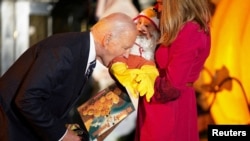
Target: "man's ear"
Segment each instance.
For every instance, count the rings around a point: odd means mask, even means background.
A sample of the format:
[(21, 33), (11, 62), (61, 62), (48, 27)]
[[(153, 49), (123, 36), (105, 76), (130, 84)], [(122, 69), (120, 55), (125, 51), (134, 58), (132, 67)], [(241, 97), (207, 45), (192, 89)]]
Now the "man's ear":
[(112, 37), (112, 33), (107, 33), (104, 35), (103, 42), (104, 47), (108, 46), (110, 42)]

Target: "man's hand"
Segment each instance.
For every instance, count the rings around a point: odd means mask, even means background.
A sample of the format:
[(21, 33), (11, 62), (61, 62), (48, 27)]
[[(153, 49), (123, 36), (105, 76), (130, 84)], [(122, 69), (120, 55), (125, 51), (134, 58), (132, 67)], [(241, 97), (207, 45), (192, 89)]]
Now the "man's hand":
[(81, 137), (77, 135), (74, 131), (68, 129), (67, 133), (66, 134), (62, 140), (63, 141), (80, 141), (83, 139)]

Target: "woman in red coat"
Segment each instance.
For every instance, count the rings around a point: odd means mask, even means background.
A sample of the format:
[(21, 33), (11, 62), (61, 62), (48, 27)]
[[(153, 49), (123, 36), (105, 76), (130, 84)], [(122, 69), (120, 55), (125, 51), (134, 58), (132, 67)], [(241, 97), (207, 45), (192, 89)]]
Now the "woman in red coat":
[(157, 0), (158, 4), (158, 9), (161, 10), (160, 17), (160, 27), (161, 33), (160, 44), (156, 50), (155, 55), (156, 62), (160, 75), (156, 78), (155, 87), (155, 92), (150, 102), (146, 101), (145, 97), (140, 97), (139, 102), (135, 141), (199, 141), (197, 122), (196, 100), (195, 91), (192, 85), (197, 79), (210, 52), (211, 40), (209, 26), (210, 16), (210, 12), (207, 0)]

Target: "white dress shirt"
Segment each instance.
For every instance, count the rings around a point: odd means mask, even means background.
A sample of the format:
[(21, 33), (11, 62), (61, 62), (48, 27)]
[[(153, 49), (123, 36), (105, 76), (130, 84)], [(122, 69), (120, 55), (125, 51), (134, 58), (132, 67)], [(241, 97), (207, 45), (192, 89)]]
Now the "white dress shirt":
[[(90, 63), (91, 62), (95, 60), (96, 60), (96, 52), (95, 48), (94, 39), (92, 34), (90, 31), (90, 50), (88, 59), (88, 63), (86, 64), (88, 64), (86, 68), (88, 68)], [(87, 70), (88, 69), (86, 69), (85, 74)]]

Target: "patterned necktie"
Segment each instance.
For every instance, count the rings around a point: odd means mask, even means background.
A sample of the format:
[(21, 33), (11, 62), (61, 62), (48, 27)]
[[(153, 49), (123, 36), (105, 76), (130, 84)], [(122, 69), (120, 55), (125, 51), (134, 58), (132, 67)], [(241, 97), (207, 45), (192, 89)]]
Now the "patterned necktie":
[(87, 80), (89, 78), (92, 73), (94, 68), (95, 68), (96, 64), (96, 60), (92, 60), (94, 61), (90, 62), (88, 69), (86, 73)]

